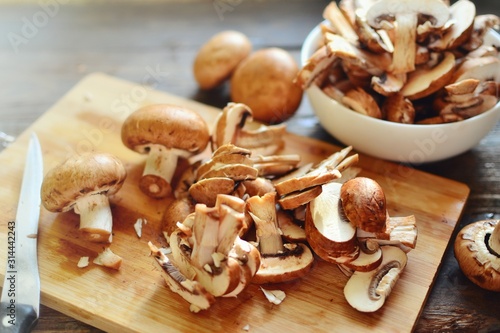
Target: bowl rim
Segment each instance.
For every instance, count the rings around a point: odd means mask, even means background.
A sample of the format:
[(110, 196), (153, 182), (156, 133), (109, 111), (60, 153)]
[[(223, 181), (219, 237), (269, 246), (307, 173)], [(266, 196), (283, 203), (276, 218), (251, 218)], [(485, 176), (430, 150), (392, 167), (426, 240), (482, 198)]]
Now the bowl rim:
[[(322, 96), (328, 99), (333, 105), (341, 107), (334, 111), (351, 112), (354, 117), (368, 117), (371, 121), (392, 127), (425, 128), (435, 128), (450, 127), (458, 123), (462, 124), (475, 122), (480, 120), (485, 117), (488, 117), (489, 113), (500, 111), (500, 100), (491, 108), (478, 115), (459, 121), (439, 124), (415, 124), (399, 123), (367, 116), (353, 110), (334, 99), (328, 96), (321, 90), (319, 86), (313, 84), (305, 90), (306, 94), (310, 89), (316, 88)], [(328, 20), (323, 20), (312, 29), (306, 37), (302, 45), (300, 55), (300, 63), (303, 67), (313, 52), (313, 45), (321, 36), (321, 24), (328, 23)], [(500, 34), (495, 30), (490, 28), (486, 35), (496, 40), (500, 45)], [(316, 110), (313, 111), (317, 114)]]

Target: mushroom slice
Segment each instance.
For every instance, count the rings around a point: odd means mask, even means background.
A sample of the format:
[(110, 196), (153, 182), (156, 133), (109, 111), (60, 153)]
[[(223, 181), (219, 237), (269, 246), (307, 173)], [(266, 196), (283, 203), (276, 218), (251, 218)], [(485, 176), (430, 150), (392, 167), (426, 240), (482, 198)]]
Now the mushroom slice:
[(190, 304), (190, 311), (195, 312), (208, 309), (215, 301), (215, 297), (205, 290), (205, 289), (200, 283), (186, 278), (172, 263), (167, 256), (162, 253), (156, 246), (149, 242), (148, 245), (156, 261), (161, 268), (161, 272), (164, 279), (167, 284), (172, 291), (178, 294)]
[(363, 312), (374, 312), (380, 309), (384, 304), (387, 298), (390, 294), (407, 264), (407, 254), (397, 247), (389, 246), (381, 246), (383, 259), (381, 263), (376, 269), (367, 272), (355, 271), (344, 287), (344, 295), (348, 303), (357, 310)]
[(452, 77), (455, 69), (455, 56), (450, 52), (445, 52), (444, 57), (439, 64), (430, 69), (424, 68), (417, 69), (414, 71), (408, 74), (408, 78), (406, 83), (400, 91), (402, 95), (411, 100), (419, 99), (430, 95), (437, 91), (452, 81)]
[(335, 1), (331, 1), (325, 8), (323, 12), (323, 18), (327, 19), (332, 26), (334, 31), (340, 35), (353, 45), (357, 45), (359, 40), (358, 35), (337, 5)]
[(194, 111), (184, 107), (166, 104), (153, 104), (141, 108), (135, 111), (126, 118), (121, 129), (121, 136), (123, 144), (133, 150), (143, 154), (147, 154), (146, 162), (139, 186), (144, 193), (154, 198), (164, 198), (172, 193), (171, 183), (179, 158), (186, 158), (202, 152), (208, 145), (210, 137), (208, 125), (202, 117)]
[(365, 252), (360, 250), (359, 256), (355, 259), (351, 261), (346, 262), (340, 265), (347, 270), (365, 272), (371, 271), (379, 267), (382, 262), (383, 256), (383, 252), (380, 247), (374, 251), (370, 253)]
[(53, 212), (65, 212), (74, 209), (74, 212), (80, 215), (80, 230), (88, 240), (95, 242), (110, 242), (113, 222), (108, 196), (117, 192), (121, 187), (127, 176), (125, 168), (121, 161), (113, 155), (102, 153), (87, 153), (73, 156), (55, 166), (45, 176), (41, 188), (41, 202), (46, 209)]
[(340, 199), (340, 195), (342, 184), (336, 183), (330, 183), (322, 186), (323, 192), (309, 203), (306, 211), (305, 230), (308, 243), (316, 254), (326, 261), (334, 263), (342, 263), (356, 259), (359, 255), (359, 248), (356, 236), (356, 227), (345, 217)]
[(404, 85), (406, 81), (406, 75), (396, 75), (388, 73), (384, 73), (383, 75), (379, 76), (373, 76), (371, 79), (371, 86), (375, 91), (384, 96), (389, 96), (393, 95), (397, 93), (401, 90)]
[(429, 49), (440, 51), (454, 49), (458, 47), (468, 40), (471, 36), (473, 31), (474, 21), (476, 14), (476, 8), (473, 2), (466, 0), (459, 0), (450, 6), (450, 19), (453, 23), (445, 34), (428, 45)]
[(372, 53), (358, 48), (349, 42), (341, 36), (335, 34), (327, 33), (325, 37), (327, 41), (328, 52), (337, 57), (343, 60), (343, 63), (347, 63), (363, 69), (371, 75), (379, 75), (390, 70), (390, 64), (391, 60), (389, 55), (387, 53), (379, 54)]
[(340, 198), (343, 210), (347, 218), (352, 224), (361, 229), (370, 232), (381, 232), (385, 230), (386, 226), (387, 212), (385, 195), (380, 185), (373, 179), (365, 177), (357, 177), (342, 184), (340, 194)]
[(485, 14), (481, 15), (477, 15), (474, 19), (474, 24), (472, 34), (468, 41), (467, 41), (461, 45), (461, 48), (470, 51), (474, 50), (481, 46), (484, 42), (484, 38), (489, 29), (493, 28), (498, 30), (500, 23), (500, 17), (494, 14)]
[(289, 210), (297, 209), (299, 207), (305, 205), (322, 193), (322, 188), (321, 184), (316, 186), (310, 187), (304, 190), (289, 193), (278, 200), (278, 202), (282, 208), (282, 209)]
[(363, 8), (357, 8), (354, 13), (354, 28), (359, 37), (359, 41), (364, 45), (371, 51), (377, 53), (381, 53), (386, 52), (391, 53), (395, 50), (391, 40), (384, 35), (386, 34), (385, 30), (376, 30), (371, 27), (368, 23), (366, 19), (366, 10)]
[(277, 216), (278, 226), (281, 231), (282, 237), (287, 241), (293, 243), (302, 242), (306, 242), (306, 236), (304, 228), (303, 228), (295, 222), (293, 216), (288, 212), (278, 209), (277, 212)]
[(326, 45), (323, 45), (317, 50), (311, 56), (298, 72), (294, 82), (298, 85), (304, 90), (310, 87), (310, 85), (314, 82), (330, 69), (338, 66), (340, 59), (334, 56), (328, 49)]
[(382, 105), (382, 110), (385, 115), (385, 118), (389, 121), (400, 123), (410, 124), (414, 123), (416, 114), (415, 109), (412, 102), (401, 94), (397, 93), (387, 97), (384, 101)]
[(275, 199), (277, 198), (272, 192), (260, 197), (256, 196), (247, 199), (247, 208), (255, 223), (258, 247), (261, 255), (261, 262), (260, 267), (251, 282), (259, 284), (285, 282), (293, 280), (301, 277), (308, 273), (312, 266), (314, 260), (314, 256), (310, 250), (305, 244), (283, 243), (278, 225)]
[(461, 64), (453, 75), (452, 82), (458, 82), (467, 79), (476, 79), (482, 81), (491, 80), (496, 82), (500, 82), (500, 59), (494, 56), (486, 56), (488, 57), (475, 58), (471, 58), (466, 60)]
[(218, 194), (231, 194), (235, 189), (236, 184), (234, 180), (230, 178), (226, 177), (214, 177), (210, 178), (203, 179), (191, 185), (189, 189), (189, 193), (194, 200), (198, 203), (203, 203), (209, 206), (214, 206)]
[[(277, 180), (274, 183), (277, 193), (282, 196), (291, 193), (327, 183), (341, 177), (341, 172), (357, 162), (358, 155), (357, 154), (347, 158), (347, 156), (353, 148), (349, 146), (339, 151), (334, 153), (317, 165), (311, 169), (307, 166), (296, 173), (292, 177), (288, 176)], [(308, 171), (304, 174), (300, 175), (300, 172)]]
[(361, 87), (357, 87), (348, 91), (347, 91), (342, 99), (342, 103), (346, 106), (359, 113), (365, 115), (375, 118), (380, 119), (382, 118), (382, 114), (380, 109), (375, 99)]
[(296, 154), (290, 154), (288, 155), (254, 156), (252, 159), (253, 165), (259, 172), (259, 176), (264, 177), (274, 177), (281, 176), (288, 173), (292, 170), (296, 169), (301, 160), (300, 155)]
[(162, 232), (168, 242), (170, 237), (170, 236), (178, 227), (178, 223), (182, 223), (186, 218), (189, 215), (194, 212), (195, 207), (194, 203), (191, 198), (187, 197), (182, 198), (173, 200), (171, 204), (169, 204), (163, 214), (162, 219)]
[(395, 24), (394, 50), (392, 60), (391, 73), (398, 74), (412, 72), (415, 68), (416, 40), (417, 34), (417, 26), (419, 17), (424, 17), (431, 22), (434, 27), (442, 27), (448, 20), (450, 15), (448, 6), (439, 0), (429, 0), (425, 2), (425, 6), (418, 2), (411, 0), (381, 0), (376, 2), (367, 9), (366, 16), (367, 22), (374, 28), (379, 29), (383, 27), (381, 23), (393, 16)]
[(470, 224), (462, 228), (455, 239), (454, 246), (454, 250), (455, 256), (463, 273), (475, 284), (484, 289), (500, 292), (500, 220), (482, 220)]
[(357, 233), (358, 240), (365, 243), (369, 242), (370, 244), (376, 243), (380, 245), (392, 245), (400, 247), (405, 252), (409, 252), (410, 250), (415, 248), (418, 235), (418, 229), (416, 225), (415, 215), (408, 215), (410, 216), (398, 217), (387, 217), (385, 231), (376, 233), (364, 231), (358, 228)]
[(269, 125), (265, 125), (253, 122), (252, 113), (251, 109), (246, 104), (230, 102), (217, 117), (212, 135), (212, 149), (214, 150), (223, 145), (230, 143), (243, 148), (251, 149), (254, 154), (258, 150), (265, 155), (269, 154), (273, 154), (284, 146), (283, 136), (286, 131), (286, 124)]
[(188, 196), (189, 187), (196, 181), (197, 175), (197, 171), (203, 161), (199, 160), (189, 165), (183, 172), (182, 172), (174, 190), (174, 198), (179, 199), (184, 198)]
[(170, 243), (174, 261), (182, 274), (197, 281), (211, 294), (216, 297), (232, 293), (241, 283), (243, 279), (247, 284), (251, 281), (244, 275), (249, 272), (240, 266), (248, 264), (254, 266), (260, 263), (249, 262), (256, 257), (248, 255), (246, 261), (230, 255), (244, 223), (244, 214), (219, 201), (217, 205), (210, 208), (203, 204), (196, 204), (191, 236), (187, 235), (179, 229), (173, 232), (170, 238)]

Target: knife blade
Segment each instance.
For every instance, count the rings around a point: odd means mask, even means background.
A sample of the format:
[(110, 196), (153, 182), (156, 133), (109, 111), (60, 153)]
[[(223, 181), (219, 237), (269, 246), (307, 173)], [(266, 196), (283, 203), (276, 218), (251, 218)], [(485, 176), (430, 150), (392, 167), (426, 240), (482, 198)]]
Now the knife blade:
[(40, 298), (40, 282), (37, 255), (37, 239), (41, 200), (40, 191), (43, 178), (43, 161), (41, 149), (37, 136), (34, 132), (31, 136), (28, 148), (15, 221), (8, 222), (7, 229), (7, 263), (0, 301), (0, 332), (29, 332), (35, 326), (39, 316)]

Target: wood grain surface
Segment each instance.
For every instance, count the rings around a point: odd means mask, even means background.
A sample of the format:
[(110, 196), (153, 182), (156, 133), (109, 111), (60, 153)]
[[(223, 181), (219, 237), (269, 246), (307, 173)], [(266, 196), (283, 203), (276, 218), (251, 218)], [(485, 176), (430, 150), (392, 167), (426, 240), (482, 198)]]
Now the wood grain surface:
[[(294, 332), (313, 328), (317, 332), (330, 332), (332, 326), (351, 331), (364, 331), (368, 326), (372, 331), (387, 332), (390, 328), (400, 332), (412, 330), (431, 287), (451, 235), (464, 207), (469, 191), (466, 185), (444, 178), (361, 155), (361, 175), (373, 178), (380, 183), (386, 194), (390, 214), (394, 216), (416, 215), (419, 232), (417, 248), (409, 253), (409, 263), (383, 309), (373, 314), (360, 313), (349, 306), (343, 296), (343, 287), (347, 279), (336, 266), (317, 259), (311, 273), (304, 278), (290, 283), (271, 286), (284, 290), (288, 297), (280, 306), (274, 306), (266, 300), (257, 285), (252, 285), (236, 298), (220, 298), (212, 308), (199, 314), (190, 313), (186, 302), (166, 288), (147, 246), (148, 240), (160, 246), (165, 244), (161, 231), (162, 212), (172, 199), (154, 200), (143, 195), (137, 186), (145, 157), (129, 150), (122, 144), (119, 133), (122, 121), (137, 107), (154, 103), (169, 103), (188, 107), (196, 111), (211, 125), (219, 111), (211, 107), (97, 73), (89, 75), (24, 132), (14, 144), (0, 154), (0, 163), (7, 166), (0, 175), (3, 186), (0, 195), (0, 227), (14, 218), (27, 138), (31, 132), (37, 132), (41, 143), (46, 171), (70, 155), (91, 151), (109, 152), (120, 158), (126, 165), (128, 177), (121, 190), (111, 197), (114, 223), (112, 250), (125, 260), (119, 272), (92, 265), (86, 268), (78, 268), (77, 263), (81, 256), (90, 256), (91, 260), (103, 249), (103, 245), (89, 243), (78, 234), (79, 216), (73, 213), (51, 213), (42, 208), (39, 232), (39, 254), (43, 304), (105, 331), (133, 332), (167, 330), (171, 332), (234, 331), (250, 324), (253, 332), (277, 331), (282, 327), (292, 324)], [(309, 138), (287, 134), (284, 153), (299, 153), (304, 162), (318, 162), (340, 148)], [(144, 226), (142, 238), (138, 238), (133, 225), (138, 218), (144, 218), (149, 222)], [(124, 96), (131, 96), (144, 89), (144, 97), (139, 101), (120, 102)], [(0, 262), (5, 263), (6, 253), (2, 248)], [(3, 242), (7, 234), (2, 232), (1, 237)]]

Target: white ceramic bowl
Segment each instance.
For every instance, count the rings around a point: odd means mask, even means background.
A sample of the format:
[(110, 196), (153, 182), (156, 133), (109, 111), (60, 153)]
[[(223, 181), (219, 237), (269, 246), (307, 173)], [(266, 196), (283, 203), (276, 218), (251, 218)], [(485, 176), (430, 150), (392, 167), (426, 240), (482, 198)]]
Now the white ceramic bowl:
[[(474, 117), (459, 122), (443, 124), (428, 125), (402, 124), (374, 118), (357, 113), (325, 95), (316, 85), (312, 85), (306, 92), (307, 97), (315, 113), (324, 129), (345, 145), (352, 145), (355, 150), (364, 154), (387, 160), (412, 164), (417, 164), (438, 161), (458, 155), (476, 146), (493, 128), (500, 118), (500, 103), (490, 110)], [(303, 65), (316, 49), (321, 39), (321, 29), (317, 25), (309, 34), (303, 44), (301, 52), (301, 64)], [(492, 30), (486, 35), (485, 43), (500, 45), (500, 36)]]

